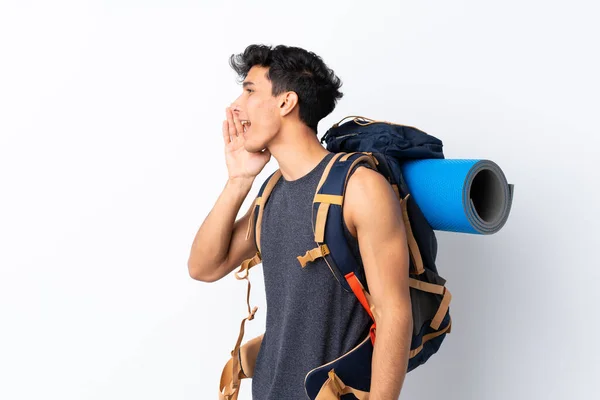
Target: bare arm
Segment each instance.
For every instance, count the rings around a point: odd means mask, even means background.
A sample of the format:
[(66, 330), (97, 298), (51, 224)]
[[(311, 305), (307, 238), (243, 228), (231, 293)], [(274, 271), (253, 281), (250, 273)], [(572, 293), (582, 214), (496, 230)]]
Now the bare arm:
[(251, 189), (253, 181), (270, 159), (270, 153), (267, 148), (260, 152), (251, 153), (245, 150), (244, 144), (243, 129), (238, 115), (227, 108), (226, 113), (227, 120), (223, 121), (222, 133), (225, 146), (225, 156), (229, 177), (224, 189), (209, 214), (205, 219), (198, 231), (193, 242), (188, 261), (188, 268), (190, 276), (198, 281), (213, 282), (220, 279), (228, 274), (246, 259), (254, 256), (256, 252), (253, 229), (248, 240), (245, 239), (251, 208), (240, 220), (234, 221), (244, 200)]
[[(372, 374), (370, 392), (370, 400), (388, 399), (398, 399), (404, 382), (409, 358), (413, 322), (409, 286), (409, 255), (405, 229), (400, 203), (388, 181), (379, 173), (367, 168), (359, 168), (349, 180), (346, 195), (349, 218), (356, 229), (359, 245), (372, 302), (377, 329), (372, 361)], [(372, 206), (376, 204), (377, 210)]]
[(229, 274), (234, 269), (240, 265), (244, 260), (255, 255), (256, 251), (254, 240), (254, 233), (251, 229), (249, 240), (245, 239), (250, 214), (252, 209), (252, 204), (243, 217), (235, 221), (236, 216), (252, 185), (252, 181), (229, 180), (215, 205), (206, 218), (199, 229), (193, 242), (188, 262), (189, 275), (194, 279), (206, 282), (214, 282)]

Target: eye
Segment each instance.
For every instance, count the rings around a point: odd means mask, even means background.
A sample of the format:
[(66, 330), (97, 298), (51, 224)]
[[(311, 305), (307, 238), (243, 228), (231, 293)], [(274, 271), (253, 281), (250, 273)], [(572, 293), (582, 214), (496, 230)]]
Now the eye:
[(249, 93), (255, 92), (251, 89), (247, 89), (245, 90)]

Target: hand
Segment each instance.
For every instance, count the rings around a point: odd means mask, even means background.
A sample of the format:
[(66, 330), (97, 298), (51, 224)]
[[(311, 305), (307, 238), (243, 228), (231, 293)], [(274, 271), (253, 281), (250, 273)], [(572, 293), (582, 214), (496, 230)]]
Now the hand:
[(259, 174), (270, 159), (271, 155), (268, 149), (257, 153), (251, 153), (245, 150), (244, 145), (245, 139), (243, 136), (243, 127), (241, 123), (233, 113), (229, 107), (225, 109), (227, 118), (223, 123), (223, 137), (225, 145), (225, 156), (230, 180), (235, 179), (253, 179)]

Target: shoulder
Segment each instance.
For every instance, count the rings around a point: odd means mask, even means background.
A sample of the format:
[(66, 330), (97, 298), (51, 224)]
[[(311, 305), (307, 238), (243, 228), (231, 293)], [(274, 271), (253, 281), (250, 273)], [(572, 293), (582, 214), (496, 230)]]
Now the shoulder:
[(395, 203), (399, 205), (396, 195), (389, 182), (380, 172), (367, 167), (358, 167), (350, 176), (346, 185), (343, 210), (346, 222), (352, 233), (356, 233), (356, 228), (362, 221), (366, 220), (375, 208), (379, 210), (389, 210), (395, 208)]
[(358, 166), (348, 179), (346, 190), (346, 193), (352, 195), (360, 195), (361, 190), (368, 189), (377, 189), (382, 190), (385, 185), (389, 185), (388, 180), (379, 172), (364, 164)]

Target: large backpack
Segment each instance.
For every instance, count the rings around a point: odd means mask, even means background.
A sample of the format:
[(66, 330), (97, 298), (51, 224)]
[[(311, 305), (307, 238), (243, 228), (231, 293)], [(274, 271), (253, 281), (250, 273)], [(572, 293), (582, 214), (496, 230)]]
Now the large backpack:
[[(354, 169), (365, 164), (381, 173), (389, 182), (400, 202), (406, 231), (410, 258), (409, 280), (413, 321), (411, 346), (407, 373), (426, 362), (438, 349), (451, 327), (449, 308), (451, 296), (445, 285), (445, 280), (438, 275), (436, 265), (437, 241), (433, 230), (412, 198), (402, 175), (402, 164), (407, 161), (426, 158), (444, 158), (441, 141), (413, 127), (359, 117), (340, 125), (348, 116), (327, 131), (321, 140), (334, 155), (326, 167), (318, 184), (313, 203), (313, 226), (316, 247), (297, 257), (300, 268), (310, 268), (310, 262), (322, 257), (335, 278), (346, 291), (354, 293), (373, 321), (369, 335), (354, 348), (338, 358), (307, 372), (305, 379), (306, 394), (311, 399), (325, 400), (336, 399), (345, 394), (352, 394), (359, 399), (367, 399), (371, 381), (371, 363), (376, 334), (375, 310), (371, 302), (365, 275), (350, 249), (343, 234), (342, 204), (348, 178)], [(262, 334), (241, 346), (245, 321), (253, 319), (257, 308), (251, 310), (249, 302), (250, 284), (248, 280), (247, 302), (249, 315), (242, 320), (239, 337), (221, 376), (220, 399), (237, 400), (241, 379), (252, 377), (255, 363), (262, 339)], [(281, 175), (278, 169), (266, 179), (255, 198), (246, 238), (254, 227), (257, 252), (253, 258), (244, 261), (235, 275), (237, 279), (248, 279), (248, 270), (261, 262), (260, 232), (262, 216), (270, 194)]]

